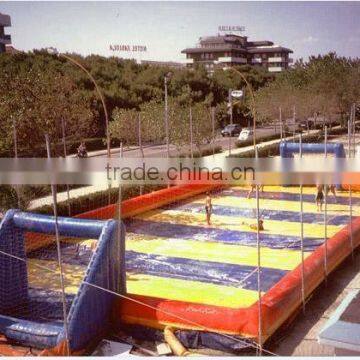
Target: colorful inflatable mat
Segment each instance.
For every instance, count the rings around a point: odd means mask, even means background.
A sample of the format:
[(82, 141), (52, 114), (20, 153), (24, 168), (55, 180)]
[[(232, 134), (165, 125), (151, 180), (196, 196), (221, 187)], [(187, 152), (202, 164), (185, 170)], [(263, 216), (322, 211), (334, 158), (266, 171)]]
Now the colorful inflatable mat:
[[(187, 199), (164, 205), (128, 218), (126, 222), (126, 248), (127, 292), (136, 301), (128, 300), (119, 301), (115, 313), (115, 321), (161, 328), (167, 325), (233, 334), (254, 338), (258, 338), (258, 298), (257, 235), (250, 225), (256, 223), (256, 199), (253, 193), (248, 200), (248, 188), (233, 187), (212, 191), (213, 214), (210, 227), (205, 222), (205, 194), (200, 194)], [(300, 196), (298, 187), (269, 187), (260, 193), (260, 215), (264, 222), (264, 231), (260, 231), (260, 259), (261, 263), (260, 282), (262, 301), (262, 337), (265, 341), (301, 304), (301, 247)], [(353, 195), (352, 226), (352, 238), (349, 232), (349, 201), (347, 192), (339, 192), (336, 199), (329, 193), (327, 201), (327, 272), (333, 270), (351, 251), (351, 240), (356, 247), (360, 239), (360, 222), (356, 219), (360, 214), (360, 194)], [(324, 212), (318, 212), (315, 200), (315, 188), (304, 188), (303, 203), (303, 221), (306, 295), (310, 294), (325, 277), (324, 254)], [(170, 198), (172, 189), (167, 189)]]
[[(168, 188), (125, 201), (122, 205), (122, 217), (126, 219), (126, 278), (127, 298), (118, 298), (113, 311), (114, 324), (127, 323), (162, 329), (166, 324), (183, 329), (192, 329), (231, 334), (257, 339), (259, 326), (257, 233), (250, 226), (256, 223), (256, 201), (254, 193), (247, 199), (249, 189), (241, 187), (219, 188), (213, 186), (187, 185)], [(260, 194), (260, 215), (264, 222), (264, 230), (260, 232), (260, 284), (262, 300), (262, 339), (266, 340), (301, 304), (301, 249), (300, 196), (298, 187), (267, 187)], [(353, 194), (352, 222), (350, 227), (348, 192), (339, 192), (336, 199), (330, 193), (327, 200), (327, 271), (332, 271), (351, 251), (351, 242), (355, 248), (360, 240), (360, 194)], [(315, 202), (315, 188), (304, 188), (303, 219), (306, 296), (310, 294), (325, 278), (324, 255), (324, 212), (318, 212)], [(72, 280), (66, 279), (68, 293), (75, 293), (85, 269), (78, 257), (75, 262), (68, 256), (63, 264), (70, 269)], [(117, 204), (79, 215), (80, 218), (107, 219), (117, 216)], [(205, 219), (205, 191), (211, 191), (213, 210), (211, 225), (207, 225)], [(40, 257), (41, 252), (33, 252), (31, 262), (52, 261)], [(28, 248), (35, 244), (28, 234)], [(91, 243), (80, 243), (85, 249), (91, 247)]]

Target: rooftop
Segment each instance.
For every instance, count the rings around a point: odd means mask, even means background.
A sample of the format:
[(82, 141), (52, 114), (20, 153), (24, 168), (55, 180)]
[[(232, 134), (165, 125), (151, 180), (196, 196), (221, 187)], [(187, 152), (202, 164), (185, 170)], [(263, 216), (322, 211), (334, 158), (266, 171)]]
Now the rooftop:
[(11, 26), (11, 20), (9, 15), (4, 14), (0, 13), (0, 26), (8, 27)]
[(235, 50), (246, 53), (254, 53), (259, 51), (264, 52), (282, 52), (293, 53), (293, 50), (275, 44), (271, 41), (267, 40), (253, 41), (248, 41), (246, 36), (242, 36), (230, 34), (224, 34), (226, 35), (208, 36), (204, 37), (200, 37), (199, 42), (195, 47), (185, 48), (187, 49), (182, 50), (182, 53), (200, 53), (204, 51), (204, 49), (211, 49), (212, 52), (221, 52), (231, 50)]

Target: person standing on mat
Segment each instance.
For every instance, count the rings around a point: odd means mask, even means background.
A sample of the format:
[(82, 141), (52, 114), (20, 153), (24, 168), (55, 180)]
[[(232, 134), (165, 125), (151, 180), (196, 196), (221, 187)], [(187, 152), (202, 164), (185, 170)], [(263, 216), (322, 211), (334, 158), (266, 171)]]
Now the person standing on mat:
[(206, 215), (206, 219), (207, 225), (211, 225), (212, 206), (212, 200), (209, 192), (207, 192), (206, 195), (205, 209)]
[(330, 191), (333, 194), (335, 201), (337, 204), (336, 188), (337, 187), (333, 184), (330, 185), (326, 186), (325, 187), (326, 194), (327, 196)]
[(322, 185), (317, 185), (317, 190), (316, 197), (317, 211), (322, 211), (322, 207), (324, 198), (324, 194), (323, 189), (324, 191), (324, 186)]
[[(256, 188), (256, 185), (254, 184), (252, 184), (247, 196), (247, 199), (249, 199)], [(264, 185), (259, 185), (259, 189), (263, 194), (264, 190)]]

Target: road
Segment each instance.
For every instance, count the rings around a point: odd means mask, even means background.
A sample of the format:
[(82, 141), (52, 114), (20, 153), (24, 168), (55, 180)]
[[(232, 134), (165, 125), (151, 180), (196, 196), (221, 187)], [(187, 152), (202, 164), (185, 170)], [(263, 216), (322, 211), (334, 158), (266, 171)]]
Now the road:
[[(146, 157), (167, 157), (167, 148), (166, 144), (161, 144), (159, 145), (148, 145), (143, 147), (144, 155)], [(221, 146), (224, 150), (228, 150), (230, 146), (232, 150), (235, 148), (235, 143), (238, 137), (228, 137), (224, 138), (219, 135), (216, 139), (213, 144), (208, 146), (211, 150), (212, 146)], [(256, 139), (258, 140), (266, 136), (271, 135), (275, 133), (274, 127), (263, 127), (257, 129), (256, 134)], [(124, 148), (123, 153), (124, 157), (141, 157), (141, 152), (139, 147), (131, 147), (129, 148)], [(106, 151), (102, 150), (100, 151), (89, 152), (89, 157), (106, 157)], [(174, 145), (170, 145), (170, 156), (177, 156), (179, 153)], [(112, 149), (111, 153), (112, 157), (119, 156), (120, 150), (119, 148), (115, 149)], [(194, 151), (196, 151), (196, 147), (194, 145)], [(190, 147), (188, 147), (188, 151), (190, 152)], [(279, 131), (277, 128), (277, 134)]]

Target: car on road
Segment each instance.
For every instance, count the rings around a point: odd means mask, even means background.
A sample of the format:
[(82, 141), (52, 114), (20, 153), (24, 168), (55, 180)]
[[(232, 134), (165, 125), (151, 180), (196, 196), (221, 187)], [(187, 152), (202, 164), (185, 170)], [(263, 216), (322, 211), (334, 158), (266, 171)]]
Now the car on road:
[(254, 135), (254, 133), (252, 129), (247, 128), (243, 128), (239, 135), (238, 140), (239, 141), (243, 141), (252, 140)]
[(304, 130), (313, 129), (314, 127), (314, 122), (311, 120), (303, 120), (305, 121), (300, 121), (298, 124), (298, 130), (300, 131)]
[(223, 137), (230, 136), (238, 136), (240, 133), (242, 129), (240, 125), (238, 124), (232, 124), (225, 126), (223, 130), (221, 130), (221, 134)]

